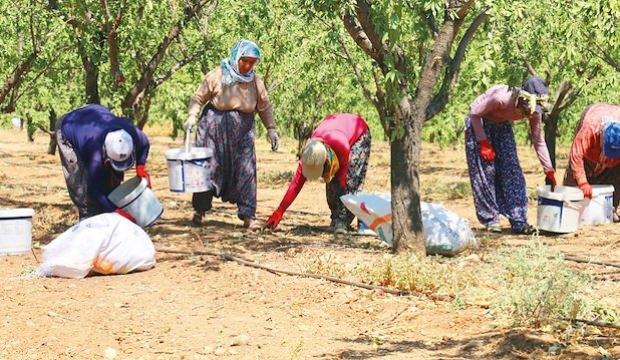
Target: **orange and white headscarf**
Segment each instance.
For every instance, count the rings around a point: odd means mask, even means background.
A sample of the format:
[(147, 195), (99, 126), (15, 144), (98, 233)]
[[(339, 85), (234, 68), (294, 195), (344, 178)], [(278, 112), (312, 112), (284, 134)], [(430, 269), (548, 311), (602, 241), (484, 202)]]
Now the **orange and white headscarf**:
[(325, 183), (329, 183), (335, 176), (339, 169), (339, 161), (334, 151), (329, 145), (325, 144), (327, 152), (326, 161), (324, 166), (324, 170), (322, 176), (325, 181)]

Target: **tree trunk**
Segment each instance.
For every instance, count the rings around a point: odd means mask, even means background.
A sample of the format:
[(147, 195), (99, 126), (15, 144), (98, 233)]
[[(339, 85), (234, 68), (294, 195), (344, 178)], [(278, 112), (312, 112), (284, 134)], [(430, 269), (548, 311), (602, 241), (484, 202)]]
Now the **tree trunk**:
[(137, 108), (133, 114), (134, 118), (132, 119), (134, 123), (136, 123), (138, 128), (142, 130), (148, 121), (148, 117), (151, 103), (151, 95), (149, 94), (144, 97)]
[(27, 113), (26, 118), (26, 130), (27, 138), (29, 142), (34, 142), (34, 133), (36, 132), (36, 128), (33, 123), (33, 119), (31, 115)]
[(96, 65), (89, 59), (83, 57), (82, 59), (85, 72), (85, 88), (87, 103), (96, 104), (100, 104), (100, 95), (98, 89), (98, 69)]
[(556, 165), (556, 137), (560, 112), (552, 112), (544, 115), (544, 122), (545, 126), (544, 131), (544, 136), (545, 140), (549, 153), (551, 161), (553, 168), (557, 170)]
[[(554, 102), (551, 107), (551, 111), (543, 116), (544, 130), (544, 137), (550, 156), (551, 161), (554, 168), (557, 172), (556, 161), (556, 140), (558, 129), (558, 125), (561, 113), (575, 101), (576, 97), (573, 86), (571, 85), (569, 81), (563, 80), (556, 91), (554, 98)], [(550, 181), (546, 178), (546, 184), (550, 186)]]
[(392, 192), (392, 210), (394, 241), (394, 248), (395, 252), (413, 251), (419, 254), (425, 254), (425, 248), (426, 240), (424, 235), (420, 204), (420, 189), (419, 176), (421, 141), (421, 132), (432, 97), (432, 92), (439, 78), (455, 36), (457, 24), (451, 20), (446, 20), (434, 42), (432, 50), (425, 63), (421, 73), (416, 96), (411, 100), (404, 92), (395, 114), (395, 124), (404, 127), (404, 135), (391, 142), (392, 176), (391, 180)]
[(49, 112), (49, 130), (50, 140), (48, 146), (48, 154), (51, 155), (55, 155), (56, 151), (57, 143), (55, 134), (55, 130), (57, 121), (57, 115), (54, 109), (52, 107)]
[[(425, 113), (418, 114), (422, 119), (415, 119), (409, 110), (401, 108), (401, 112), (407, 115), (402, 119), (406, 126), (404, 136), (391, 141), (391, 172), (392, 226), (394, 237), (394, 251), (398, 253), (405, 252), (413, 252), (419, 254), (425, 254), (425, 239), (423, 230), (420, 203), (419, 171), (420, 147), (420, 133), (413, 128), (416, 122), (422, 123)], [(400, 105), (409, 107), (408, 103)]]

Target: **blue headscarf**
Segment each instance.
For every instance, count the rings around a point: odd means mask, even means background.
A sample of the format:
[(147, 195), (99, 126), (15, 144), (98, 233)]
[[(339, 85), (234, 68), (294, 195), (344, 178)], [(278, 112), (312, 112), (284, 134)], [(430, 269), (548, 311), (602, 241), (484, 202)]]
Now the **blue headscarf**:
[(606, 157), (611, 158), (620, 158), (620, 125), (614, 117), (603, 116), (601, 126), (604, 129), (602, 133), (602, 138), (603, 152)]
[(241, 57), (253, 57), (258, 59), (257, 64), (260, 59), (260, 51), (258, 47), (254, 42), (247, 40), (241, 40), (232, 47), (230, 57), (221, 61), (222, 73), (222, 83), (226, 85), (230, 85), (236, 82), (251, 82), (254, 78), (254, 69), (245, 74), (239, 74), (238, 62)]

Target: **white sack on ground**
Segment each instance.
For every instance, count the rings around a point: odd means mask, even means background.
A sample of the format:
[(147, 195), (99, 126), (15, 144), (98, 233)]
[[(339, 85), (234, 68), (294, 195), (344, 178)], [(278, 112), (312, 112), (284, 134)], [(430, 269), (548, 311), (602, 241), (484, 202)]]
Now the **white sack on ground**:
[(148, 270), (155, 266), (155, 250), (149, 235), (141, 228), (117, 213), (105, 213), (83, 220), (66, 231), (43, 248), (43, 261), (38, 270), (39, 276), (53, 276), (71, 278), (82, 278), (93, 272), (104, 274), (123, 274), (138, 270)]
[[(426, 237), (426, 249), (428, 254), (454, 254), (463, 250), (468, 246), (476, 246), (476, 240), (468, 220), (438, 204), (421, 202), (422, 219)], [(363, 221), (378, 234), (379, 238), (392, 246), (393, 242), (392, 226), (391, 197), (390, 193), (381, 193), (359, 192), (361, 193), (344, 195), (341, 199), (347, 208), (357, 217)]]

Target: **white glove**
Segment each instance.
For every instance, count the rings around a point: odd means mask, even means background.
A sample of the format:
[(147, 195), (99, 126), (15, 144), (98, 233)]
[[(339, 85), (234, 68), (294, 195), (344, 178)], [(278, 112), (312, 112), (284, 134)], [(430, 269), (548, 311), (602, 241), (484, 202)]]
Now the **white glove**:
[(197, 117), (194, 115), (189, 115), (188, 119), (187, 120), (184, 125), (184, 129), (186, 132), (190, 131), (192, 127), (196, 124), (197, 120)]
[(275, 152), (278, 149), (279, 145), (279, 136), (277, 130), (274, 128), (269, 128), (271, 129), (267, 129), (267, 135), (271, 145), (271, 150)]

